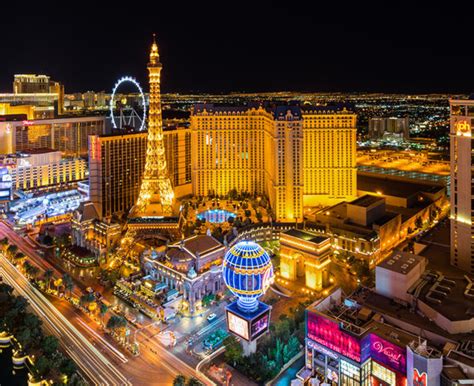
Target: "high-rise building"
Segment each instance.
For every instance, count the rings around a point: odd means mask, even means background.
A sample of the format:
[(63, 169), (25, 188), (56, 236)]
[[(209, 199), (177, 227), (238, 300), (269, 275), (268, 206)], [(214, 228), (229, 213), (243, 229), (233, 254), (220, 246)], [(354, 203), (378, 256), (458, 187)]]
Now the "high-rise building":
[[(89, 137), (90, 196), (96, 207), (100, 218), (108, 217), (115, 213), (122, 214), (127, 213), (135, 203), (138, 198), (140, 180), (145, 166), (147, 137), (148, 132), (127, 132), (118, 130), (109, 135), (97, 135)], [(163, 140), (170, 177), (177, 197), (191, 195), (190, 134), (190, 130), (185, 128), (174, 128), (163, 131)], [(122, 181), (130, 181), (127, 185)]]
[(0, 101), (7, 102), (11, 102), (23, 104), (32, 104), (40, 109), (48, 106), (52, 109), (54, 108), (54, 104), (58, 104), (55, 109), (57, 114), (62, 114), (64, 106), (64, 87), (58, 82), (52, 81), (49, 76), (45, 75), (25, 74), (14, 75), (13, 90), (13, 94), (2, 94), (0, 97)]
[(50, 77), (46, 75), (24, 74), (19, 74), (15, 75), (14, 74), (13, 91), (16, 94), (39, 93), (50, 93)]
[(84, 106), (86, 108), (91, 108), (95, 107), (96, 104), (95, 99), (95, 93), (92, 91), (88, 91), (83, 94)]
[(12, 153), (32, 149), (38, 149), (47, 148), (61, 151), (64, 156), (83, 157), (87, 156), (88, 148), (88, 135), (98, 135), (107, 133), (105, 124), (106, 118), (97, 116), (98, 117), (78, 117), (51, 119), (31, 120), (5, 121), (0, 122), (0, 154)]
[(390, 136), (397, 135), (406, 140), (409, 138), (409, 117), (391, 117), (385, 118), (377, 117), (373, 117), (369, 119), (369, 139), (380, 139), (386, 136)]
[(62, 158), (61, 152), (48, 149), (39, 149), (20, 152), (14, 155), (0, 157), (0, 162), (1, 168), (6, 168), (11, 177), (12, 189), (26, 191), (30, 190), (47, 189), (62, 187), (73, 185), (86, 178), (87, 167), (85, 159), (75, 158)]
[(191, 130), (185, 127), (175, 126), (163, 130), (163, 141), (168, 171), (171, 182), (174, 189), (174, 193), (177, 198), (192, 194), (191, 175)]
[(356, 197), (356, 115), (345, 108), (333, 106), (306, 107), (302, 109), (296, 106), (281, 106), (266, 108), (257, 105), (234, 107), (206, 104), (195, 106), (191, 116), (193, 194), (198, 195), (218, 194), (225, 195), (231, 190), (268, 195), (277, 220), (303, 220), (303, 206), (329, 205)]
[(100, 219), (117, 214), (126, 214), (134, 204), (138, 196), (145, 163), (147, 136), (147, 132), (133, 133), (117, 132), (110, 135), (93, 135), (89, 137), (89, 170), (90, 200), (94, 203)]
[(314, 107), (304, 107), (303, 112), (303, 175), (304, 186), (303, 197), (303, 204), (308, 207), (332, 205), (345, 200), (349, 200), (356, 197), (357, 183), (356, 156), (356, 114), (343, 106), (318, 106)]
[(450, 118), (450, 151), (451, 175), (451, 264), (471, 273), (474, 273), (474, 229), (472, 223), (474, 211), (474, 202), (472, 198), (474, 191), (474, 186), (472, 168), (472, 126), (474, 123), (474, 100), (450, 100), (451, 117)]

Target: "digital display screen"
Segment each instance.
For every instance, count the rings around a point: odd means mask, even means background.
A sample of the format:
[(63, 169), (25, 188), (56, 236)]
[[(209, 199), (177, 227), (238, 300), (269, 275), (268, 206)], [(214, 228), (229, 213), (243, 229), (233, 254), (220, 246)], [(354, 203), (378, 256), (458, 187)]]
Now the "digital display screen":
[(248, 341), (249, 339), (249, 332), (248, 321), (228, 311), (227, 312), (227, 316), (228, 330), (233, 333)]
[(318, 343), (355, 361), (360, 362), (361, 356), (361, 347), (358, 339), (341, 330), (337, 322), (325, 318), (311, 312), (307, 312), (307, 333), (309, 338)]
[(268, 311), (253, 321), (252, 320), (251, 329), (251, 338), (252, 340), (256, 338), (261, 335), (268, 330), (270, 317), (270, 312)]

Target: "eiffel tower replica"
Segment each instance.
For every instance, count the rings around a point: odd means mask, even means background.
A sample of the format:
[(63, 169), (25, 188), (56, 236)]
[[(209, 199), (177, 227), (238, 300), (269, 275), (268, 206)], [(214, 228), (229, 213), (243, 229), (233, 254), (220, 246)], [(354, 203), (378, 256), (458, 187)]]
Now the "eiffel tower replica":
[(179, 236), (179, 214), (174, 204), (174, 193), (168, 173), (163, 140), (162, 117), (160, 86), (160, 77), (162, 66), (159, 59), (158, 47), (154, 36), (148, 65), (150, 90), (149, 97), (148, 132), (146, 162), (139, 195), (135, 205), (131, 210), (128, 217), (125, 235), (122, 239), (114, 263), (123, 263), (126, 259), (130, 259), (130, 253), (137, 240), (159, 239), (163, 241), (175, 239)]

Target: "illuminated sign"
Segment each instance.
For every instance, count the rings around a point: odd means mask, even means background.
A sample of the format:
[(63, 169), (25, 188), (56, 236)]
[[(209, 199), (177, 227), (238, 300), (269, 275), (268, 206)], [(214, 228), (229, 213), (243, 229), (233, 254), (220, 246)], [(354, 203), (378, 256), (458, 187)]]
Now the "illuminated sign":
[(428, 382), (427, 381), (427, 374), (426, 372), (422, 372), (421, 375), (415, 367), (413, 370), (413, 386), (427, 386)]
[(460, 120), (455, 122), (455, 127), (457, 135), (463, 135), (470, 136), (471, 134), (471, 124), (466, 120)]
[(251, 322), (251, 340), (255, 339), (267, 331), (269, 327), (270, 313), (269, 309), (268, 311)]
[(248, 322), (246, 319), (239, 317), (239, 316), (228, 311), (227, 316), (228, 330), (233, 333), (248, 341), (249, 339), (249, 333)]
[(406, 348), (402, 348), (381, 338), (374, 334), (371, 334), (363, 339), (362, 346), (362, 359), (363, 363), (369, 357), (376, 360), (381, 363), (386, 365), (390, 368), (402, 374), (406, 374)]
[(314, 349), (319, 352), (324, 354), (336, 360), (340, 357), (339, 356), (333, 352), (329, 350), (325, 347), (319, 344), (308, 339), (307, 342), (307, 346), (310, 348)]
[(355, 361), (360, 362), (361, 356), (361, 347), (358, 339), (340, 329), (338, 323), (315, 314), (311, 312), (307, 312), (307, 334), (310, 339), (322, 345)]

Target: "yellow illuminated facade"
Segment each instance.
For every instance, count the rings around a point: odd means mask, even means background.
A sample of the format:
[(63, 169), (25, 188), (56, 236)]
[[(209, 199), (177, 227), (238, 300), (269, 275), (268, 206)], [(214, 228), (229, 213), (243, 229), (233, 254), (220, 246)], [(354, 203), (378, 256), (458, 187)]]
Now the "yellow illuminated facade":
[(331, 261), (331, 239), (328, 237), (321, 236), (305, 231), (292, 229), (281, 233), (280, 240), (280, 274), (283, 279), (295, 281), (299, 278), (304, 278), (305, 287), (319, 291), (322, 290), (324, 286), (328, 284), (328, 274), (327, 267)]
[(34, 106), (30, 105), (13, 105), (9, 103), (0, 103), (0, 115), (18, 115), (22, 114), (26, 115), (27, 120), (28, 119), (33, 119), (35, 115), (35, 111)]
[(303, 112), (304, 122), (303, 159), (304, 189), (303, 200), (304, 206), (333, 205), (339, 202), (354, 199), (357, 194), (356, 143), (356, 115), (346, 109), (336, 110), (319, 108), (317, 109), (309, 108)]
[(474, 203), (473, 198), (474, 191), (472, 162), (473, 158), (473, 149), (471, 133), (472, 126), (474, 123), (474, 100), (450, 100), (451, 115), (450, 122), (451, 129), (450, 134), (451, 190), (451, 222), (451, 264), (470, 273), (474, 273), (474, 229), (473, 225)]
[(149, 96), (148, 125), (148, 132), (146, 156), (145, 168), (138, 198), (131, 214), (132, 217), (142, 217), (173, 216), (173, 206), (174, 194), (168, 172), (163, 139), (162, 114), (161, 103), (160, 83), (162, 66), (160, 61), (157, 43), (154, 41), (152, 45), (148, 66), (150, 91)]
[(278, 221), (302, 221), (304, 206), (327, 205), (354, 198), (356, 193), (356, 114), (344, 109), (333, 109), (329, 107), (300, 108), (295, 106), (280, 106), (270, 109), (259, 106), (224, 107), (209, 105), (196, 105), (191, 115), (191, 134), (193, 195), (206, 196), (210, 194), (225, 195), (233, 189), (254, 194), (267, 194)]
[[(96, 207), (100, 218), (109, 217), (113, 214), (123, 214), (128, 212), (138, 199), (141, 180), (145, 167), (148, 132), (128, 133), (117, 131), (111, 135), (89, 136), (89, 166), (90, 196)], [(164, 131), (163, 140), (167, 162), (175, 190), (175, 194), (179, 197), (191, 194), (190, 145), (190, 130), (185, 128), (177, 128), (170, 130)]]
[(86, 179), (87, 169), (87, 164), (84, 159), (76, 158), (61, 158), (61, 153), (57, 151), (45, 150), (31, 151), (11, 156), (2, 157), (0, 161), (0, 165), (7, 168), (12, 178), (12, 188), (15, 190), (24, 190), (24, 191), (55, 187), (61, 185), (72, 184), (82, 180)]

